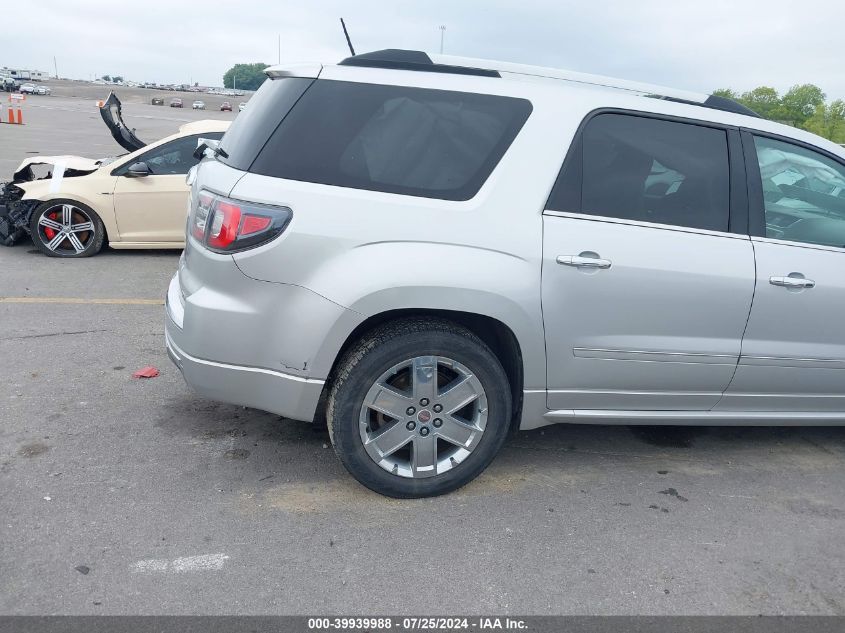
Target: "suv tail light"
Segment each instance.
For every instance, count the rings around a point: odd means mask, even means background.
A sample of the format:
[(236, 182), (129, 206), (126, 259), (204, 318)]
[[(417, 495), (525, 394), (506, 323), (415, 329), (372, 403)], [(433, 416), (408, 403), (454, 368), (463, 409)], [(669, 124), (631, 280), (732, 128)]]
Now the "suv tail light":
[(212, 251), (226, 253), (239, 251), (259, 246), (272, 240), (282, 233), (292, 217), (290, 208), (256, 204), (231, 199), (205, 191), (199, 191), (189, 223), (189, 231), (192, 236)]

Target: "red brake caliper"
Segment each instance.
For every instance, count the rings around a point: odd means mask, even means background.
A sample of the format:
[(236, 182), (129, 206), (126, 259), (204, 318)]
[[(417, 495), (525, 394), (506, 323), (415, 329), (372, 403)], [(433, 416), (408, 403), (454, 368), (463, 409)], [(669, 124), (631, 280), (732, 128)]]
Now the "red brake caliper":
[[(49, 227), (44, 227), (44, 231), (46, 236), (48, 240), (52, 240), (56, 236), (56, 231)], [(57, 222), (57, 213), (55, 212), (47, 216), (47, 217)]]

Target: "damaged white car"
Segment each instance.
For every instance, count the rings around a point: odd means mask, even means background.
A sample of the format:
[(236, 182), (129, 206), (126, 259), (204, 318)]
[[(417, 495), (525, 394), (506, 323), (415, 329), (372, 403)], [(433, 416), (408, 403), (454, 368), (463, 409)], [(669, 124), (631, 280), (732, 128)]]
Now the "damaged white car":
[(188, 123), (180, 127), (178, 133), (150, 144), (144, 143), (123, 123), (119, 99), (112, 93), (100, 108), (101, 115), (116, 141), (130, 153), (113, 158), (95, 160), (76, 156), (29, 157), (15, 170), (12, 181), (0, 186), (0, 244), (10, 246), (30, 235), (37, 248), (50, 257), (84, 257), (96, 254), (106, 244), (117, 249), (180, 248), (184, 247), (186, 211), (189, 189), (185, 181), (189, 169), (199, 161), (194, 155), (201, 142), (219, 140), (229, 125), (228, 121), (205, 120)]

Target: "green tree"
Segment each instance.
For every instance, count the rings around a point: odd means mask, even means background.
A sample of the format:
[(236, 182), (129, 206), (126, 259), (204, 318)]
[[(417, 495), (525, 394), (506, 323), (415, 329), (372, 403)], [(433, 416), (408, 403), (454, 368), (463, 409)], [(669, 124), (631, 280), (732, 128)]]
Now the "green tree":
[(763, 117), (769, 119), (775, 118), (776, 110), (781, 106), (781, 101), (777, 91), (774, 88), (762, 86), (742, 94), (739, 101), (753, 110)]
[(256, 63), (246, 64), (236, 64), (223, 75), (224, 88), (236, 88), (246, 90), (257, 90), (262, 83), (267, 78), (263, 71), (269, 65), (262, 63)]
[(802, 127), (808, 131), (838, 143), (845, 143), (845, 101), (837, 100), (829, 105), (821, 104), (816, 107), (812, 116), (807, 119)]
[(833, 102), (828, 108), (832, 118), (835, 122), (831, 129), (829, 139), (840, 144), (845, 144), (845, 101), (840, 99)]
[(116, 82), (121, 82), (123, 81), (123, 77), (121, 76), (114, 76), (112, 79), (113, 82), (118, 83)]
[(783, 120), (787, 120), (800, 127), (814, 114), (819, 106), (824, 106), (826, 95), (820, 88), (811, 84), (805, 84), (792, 87), (782, 98), (777, 118)]
[(729, 88), (721, 88), (713, 91), (712, 95), (715, 96), (730, 99), (737, 101), (739, 100), (739, 95), (733, 90)]
[(838, 100), (829, 104), (825, 104), (826, 94), (818, 87), (811, 84), (795, 85), (781, 97), (774, 88), (762, 86), (739, 95), (731, 88), (722, 88), (714, 91), (713, 95), (735, 100), (752, 109), (764, 118), (790, 124), (841, 144), (845, 144), (845, 100)]
[(101, 79), (107, 82), (110, 82), (111, 80), (111, 79), (110, 75), (103, 75)]

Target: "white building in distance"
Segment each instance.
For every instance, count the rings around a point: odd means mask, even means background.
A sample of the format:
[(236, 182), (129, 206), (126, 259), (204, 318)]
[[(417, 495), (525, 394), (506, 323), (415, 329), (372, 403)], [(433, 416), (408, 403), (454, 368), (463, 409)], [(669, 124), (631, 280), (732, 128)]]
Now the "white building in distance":
[(21, 81), (42, 81), (50, 78), (50, 74), (46, 72), (37, 70), (31, 70), (15, 68), (9, 68), (4, 66), (0, 71), (0, 75), (7, 75), (16, 80)]

